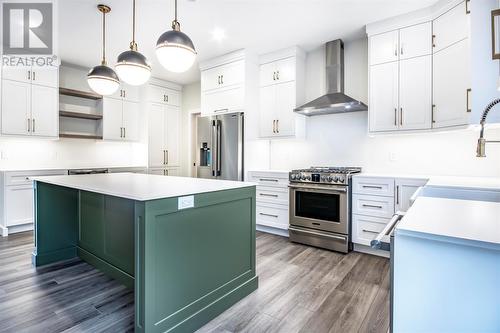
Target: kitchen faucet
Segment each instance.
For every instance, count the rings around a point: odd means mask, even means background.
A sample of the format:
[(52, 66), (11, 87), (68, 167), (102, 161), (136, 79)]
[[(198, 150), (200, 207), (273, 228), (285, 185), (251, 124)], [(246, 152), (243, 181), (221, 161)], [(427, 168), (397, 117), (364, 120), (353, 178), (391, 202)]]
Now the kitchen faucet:
[(488, 141), (484, 139), (484, 127), (488, 113), (496, 104), (500, 103), (500, 98), (497, 98), (487, 105), (487, 106), (483, 112), (480, 122), (481, 127), (480, 136), (478, 140), (477, 147), (477, 157), (485, 157), (485, 147), (486, 143), (500, 143), (500, 141)]

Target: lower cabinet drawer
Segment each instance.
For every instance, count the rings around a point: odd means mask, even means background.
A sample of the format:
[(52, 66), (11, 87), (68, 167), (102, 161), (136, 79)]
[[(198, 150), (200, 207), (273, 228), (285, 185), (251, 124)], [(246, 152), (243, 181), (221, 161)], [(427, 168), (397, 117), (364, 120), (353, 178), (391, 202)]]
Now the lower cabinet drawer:
[(288, 178), (288, 174), (284, 173), (280, 174), (276, 173), (254, 172), (249, 172), (248, 177), (248, 181), (257, 183), (262, 186), (269, 187), (273, 187), (288, 188), (289, 181)]
[(394, 215), (394, 197), (387, 197), (366, 195), (352, 194), (352, 210), (353, 214), (358, 214), (377, 217), (390, 218)]
[(288, 206), (284, 205), (278, 205), (257, 203), (256, 208), (256, 224), (271, 227), (283, 229), (288, 229), (289, 221), (289, 215)]
[(379, 234), (390, 220), (390, 219), (357, 215), (353, 214), (352, 228), (353, 230), (352, 235), (352, 239), (353, 243), (361, 244), (363, 245), (370, 246), (370, 242)]
[(33, 223), (34, 209), (34, 191), (32, 185), (12, 186), (5, 187), (5, 200), (4, 204), (5, 214), (5, 220), (4, 222), (5, 226), (15, 226), (29, 223)]
[(39, 171), (13, 171), (5, 172), (5, 185), (9, 186), (26, 185), (32, 185), (33, 181), (28, 178), (38, 176), (63, 175), (67, 174), (67, 170), (43, 170)]
[(257, 202), (266, 202), (285, 205), (288, 205), (289, 200), (288, 195), (288, 188), (269, 187), (265, 186), (257, 186), (256, 193), (256, 198)]

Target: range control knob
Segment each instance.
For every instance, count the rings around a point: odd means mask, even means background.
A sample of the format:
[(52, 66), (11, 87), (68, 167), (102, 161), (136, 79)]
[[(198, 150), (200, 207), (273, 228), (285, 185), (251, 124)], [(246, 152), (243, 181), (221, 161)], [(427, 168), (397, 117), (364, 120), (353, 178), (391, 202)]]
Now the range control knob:
[(345, 181), (345, 177), (343, 176), (339, 176), (338, 178), (338, 182), (344, 183)]
[(291, 180), (295, 180), (296, 179), (296, 175), (295, 174), (291, 174), (290, 176)]
[(323, 181), (327, 181), (327, 177), (326, 176), (322, 176), (321, 179)]
[(333, 180), (331, 176), (328, 176), (327, 179), (328, 182), (332, 182), (332, 180)]
[(306, 180), (310, 181), (311, 180), (311, 176), (306, 176)]
[(339, 181), (339, 177), (335, 176), (334, 178), (334, 182), (338, 182)]

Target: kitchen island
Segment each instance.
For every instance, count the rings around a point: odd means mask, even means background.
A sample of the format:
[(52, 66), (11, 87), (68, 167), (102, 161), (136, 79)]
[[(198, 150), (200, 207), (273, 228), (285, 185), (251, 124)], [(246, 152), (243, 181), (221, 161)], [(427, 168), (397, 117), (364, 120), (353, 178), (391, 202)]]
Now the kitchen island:
[(255, 185), (250, 183), (126, 173), (89, 175), (34, 177), (35, 187), (35, 249), (33, 255), (33, 263), (38, 266), (78, 257), (135, 290), (135, 332), (187, 332), (195, 330), (256, 289), (258, 284), (255, 267)]

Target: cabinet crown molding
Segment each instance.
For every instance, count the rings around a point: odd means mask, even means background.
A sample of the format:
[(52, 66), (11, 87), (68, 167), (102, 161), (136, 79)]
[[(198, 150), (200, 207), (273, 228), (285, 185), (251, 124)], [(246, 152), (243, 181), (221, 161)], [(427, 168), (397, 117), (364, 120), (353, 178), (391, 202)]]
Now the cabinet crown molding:
[(292, 46), (294, 47), (291, 47), (272, 52), (260, 55), (259, 58), (259, 64), (264, 64), (268, 63), (287, 58), (294, 57), (298, 58), (305, 59), (306, 55), (305, 51), (301, 49), (301, 48), (297, 46)]
[(201, 71), (227, 64), (233, 62), (240, 60), (243, 60), (252, 62), (256, 62), (256, 57), (246, 49), (241, 49), (219, 56), (215, 57), (206, 61), (200, 62), (199, 67)]
[(434, 20), (435, 19), (452, 8), (465, 1), (466, 0), (441, 0), (431, 6), (418, 10), (403, 14), (383, 20), (367, 24), (366, 27), (366, 34), (370, 36), (390, 31), (399, 29), (418, 24)]

